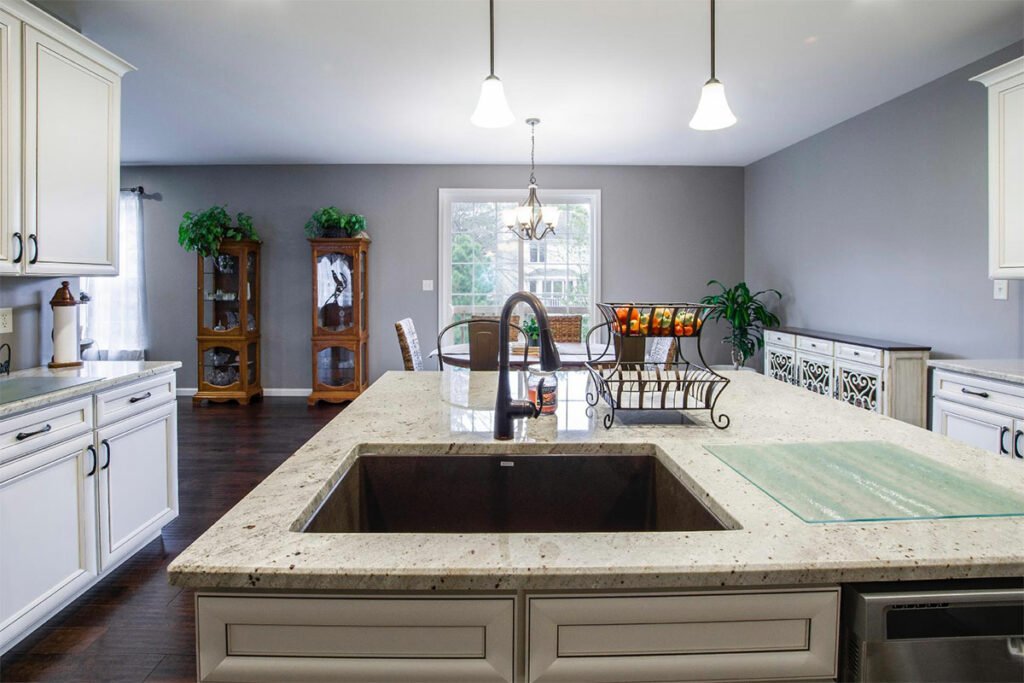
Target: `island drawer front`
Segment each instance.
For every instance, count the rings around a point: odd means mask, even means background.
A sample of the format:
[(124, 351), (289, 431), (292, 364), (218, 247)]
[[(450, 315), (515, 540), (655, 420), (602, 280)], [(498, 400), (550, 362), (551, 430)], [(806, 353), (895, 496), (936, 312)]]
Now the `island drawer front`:
[(1018, 417), (1024, 417), (1024, 387), (993, 380), (935, 369), (933, 377), (933, 389), (935, 396), (963, 404), (970, 405), (989, 410), (1001, 410)]
[(528, 681), (546, 683), (587, 680), (592, 682), (756, 680), (763, 679), (827, 679), (836, 676), (839, 599), (838, 587), (803, 591), (743, 592), (616, 596), (530, 597), (528, 605)]
[(879, 366), (883, 366), (884, 356), (884, 350), (839, 342), (835, 346), (835, 354), (837, 358), (868, 364)]
[(796, 347), (799, 349), (825, 355), (833, 355), (834, 351), (834, 344), (832, 341), (809, 337), (798, 336), (796, 339)]
[(0, 421), (0, 464), (90, 431), (93, 426), (92, 396), (87, 396), (56, 405), (39, 409)]
[(166, 402), (175, 399), (175, 376), (172, 372), (114, 388), (96, 395), (96, 418), (97, 426), (104, 426), (139, 413)]
[(765, 343), (792, 348), (795, 346), (795, 336), (789, 333), (767, 330), (764, 334), (764, 339)]
[(286, 683), (293, 681), (439, 681), (513, 682), (515, 597), (509, 596), (486, 598), (422, 598), (289, 596), (201, 594), (197, 595), (197, 638), (200, 652), (199, 671), (200, 681), (234, 681)]

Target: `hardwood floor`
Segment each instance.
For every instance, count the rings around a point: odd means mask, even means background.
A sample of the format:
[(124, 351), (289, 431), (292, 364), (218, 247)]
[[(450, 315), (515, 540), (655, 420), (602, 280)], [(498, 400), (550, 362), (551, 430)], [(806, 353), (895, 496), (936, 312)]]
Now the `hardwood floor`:
[(89, 681), (162, 682), (195, 681), (194, 608), (192, 591), (170, 586), (165, 571), (171, 560), (341, 410), (340, 406), (323, 405), (308, 409), (304, 398), (271, 398), (248, 406), (224, 405), (193, 406), (190, 399), (178, 399), (180, 516), (156, 539), (111, 574), (0, 658), (0, 681)]

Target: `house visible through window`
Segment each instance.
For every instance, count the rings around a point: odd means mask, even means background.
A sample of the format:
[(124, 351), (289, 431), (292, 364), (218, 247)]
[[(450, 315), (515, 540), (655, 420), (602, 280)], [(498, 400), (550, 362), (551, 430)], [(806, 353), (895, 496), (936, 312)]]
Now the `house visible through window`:
[[(474, 316), (496, 316), (507, 297), (516, 291), (526, 290), (537, 294), (551, 314), (579, 314), (584, 316), (584, 331), (594, 318), (597, 299), (600, 191), (546, 191), (541, 193), (543, 202), (561, 207), (557, 230), (540, 241), (522, 241), (502, 224), (502, 210), (516, 206), (524, 190), (455, 190), (441, 189), (439, 326)], [(465, 328), (459, 328), (452, 341), (457, 343), (466, 341)]]

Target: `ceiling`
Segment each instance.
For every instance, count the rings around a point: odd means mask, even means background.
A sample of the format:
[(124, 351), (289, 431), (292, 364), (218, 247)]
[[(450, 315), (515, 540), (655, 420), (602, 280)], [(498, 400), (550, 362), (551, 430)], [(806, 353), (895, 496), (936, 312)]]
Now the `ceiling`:
[[(538, 164), (745, 165), (1024, 38), (1024, 0), (718, 0), (718, 74), (740, 123), (728, 130), (704, 133), (687, 128), (708, 70), (708, 5), (706, 0), (496, 0), (496, 69), (517, 119), (538, 116)], [(487, 1), (477, 0), (39, 0), (40, 4), (138, 67), (123, 84), (123, 160), (138, 164), (279, 163), (521, 163), (528, 161), (529, 128), (521, 123), (499, 130), (477, 129), (468, 122), (487, 68)]]

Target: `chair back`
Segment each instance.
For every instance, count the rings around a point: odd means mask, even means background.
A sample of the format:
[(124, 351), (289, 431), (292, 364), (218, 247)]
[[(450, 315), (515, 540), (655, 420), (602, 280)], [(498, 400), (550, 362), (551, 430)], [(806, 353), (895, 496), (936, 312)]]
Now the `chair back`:
[[(442, 351), (442, 339), (448, 331), (461, 326), (467, 326), (469, 339), (469, 370), (494, 371), (498, 369), (500, 347), (499, 338), (499, 319), (491, 317), (482, 317), (466, 319), (452, 323), (442, 329), (437, 339), (437, 352), (440, 369), (444, 370), (444, 357)], [(523, 360), (524, 366), (528, 361), (527, 335), (517, 324), (509, 323), (509, 340), (521, 339), (524, 345), (523, 354)]]
[(582, 327), (583, 315), (549, 315), (549, 324), (552, 335), (555, 342), (570, 343), (580, 343), (582, 336)]
[(645, 355), (645, 362), (653, 365), (664, 366), (675, 360), (677, 345), (677, 340), (672, 337), (659, 337), (651, 339)]
[(413, 321), (409, 318), (405, 318), (395, 323), (395, 327), (402, 356), (405, 371), (418, 371), (423, 370), (423, 363), (418, 338)]

